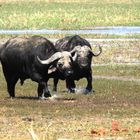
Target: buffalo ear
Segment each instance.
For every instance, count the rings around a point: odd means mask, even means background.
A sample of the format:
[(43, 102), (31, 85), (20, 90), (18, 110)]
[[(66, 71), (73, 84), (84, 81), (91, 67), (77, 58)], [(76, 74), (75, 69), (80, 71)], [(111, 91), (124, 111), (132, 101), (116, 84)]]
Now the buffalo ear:
[(56, 72), (57, 68), (56, 70), (56, 67), (52, 65), (53, 66), (50, 66), (48, 70), (48, 74), (52, 74), (52, 73)]

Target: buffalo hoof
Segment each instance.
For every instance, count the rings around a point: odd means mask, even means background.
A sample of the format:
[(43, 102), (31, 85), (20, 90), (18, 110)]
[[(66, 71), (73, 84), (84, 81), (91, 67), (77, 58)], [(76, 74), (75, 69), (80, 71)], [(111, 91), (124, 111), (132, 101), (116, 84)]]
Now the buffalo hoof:
[(75, 93), (76, 88), (75, 90), (75, 88), (70, 88), (72, 89), (68, 89), (68, 93)]
[(51, 97), (51, 96), (50, 92), (47, 93), (46, 94), (45, 92), (44, 97), (49, 98), (47, 97)]
[(95, 93), (95, 90), (91, 90), (91, 93)]
[(91, 94), (95, 92), (95, 90), (89, 89), (91, 90), (87, 89), (84, 89), (84, 94)]
[(92, 90), (90, 90), (85, 88), (83, 89), (79, 89), (75, 92), (78, 94), (85, 94), (86, 95), (92, 93)]
[(50, 92), (46, 93), (45, 93), (41, 96), (39, 96), (39, 99), (44, 100), (50, 98), (48, 97), (52, 97), (51, 96)]

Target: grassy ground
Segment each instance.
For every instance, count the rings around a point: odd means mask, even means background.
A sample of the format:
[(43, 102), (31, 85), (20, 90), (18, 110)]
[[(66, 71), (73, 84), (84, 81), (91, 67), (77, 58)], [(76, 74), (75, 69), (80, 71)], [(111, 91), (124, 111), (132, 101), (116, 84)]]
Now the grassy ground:
[[(6, 89), (6, 84), (0, 66), (0, 139), (9, 140), (21, 140), (30, 139), (37, 140), (56, 140), (61, 139), (84, 140), (90, 140), (109, 139), (113, 140), (120, 139), (132, 139), (136, 140), (140, 139), (140, 94), (140, 82), (130, 81), (113, 80), (99, 79), (94, 79), (93, 85), (96, 92), (92, 94), (87, 95), (77, 94), (67, 94), (65, 87), (65, 82), (61, 81), (58, 86), (58, 95), (62, 97), (58, 100), (47, 100), (43, 101), (37, 100), (37, 94), (36, 92), (37, 84), (27, 80), (22, 88), (18, 83), (16, 89), (16, 99), (11, 99), (7, 98), (8, 96)], [(140, 78), (139, 69), (139, 65), (126, 65), (112, 64), (115, 63), (126, 62), (130, 63), (139, 61), (139, 43), (140, 42), (136, 41), (128, 42), (101, 42), (100, 46), (103, 45), (103, 52), (101, 56), (93, 59), (93, 63), (98, 64), (110, 64), (110, 65), (93, 66), (93, 74), (103, 76), (112, 76), (134, 78)], [(82, 88), (85, 87), (86, 82), (84, 78), (78, 82), (76, 82), (78, 88)], [(52, 88), (52, 80), (50, 80), (49, 83), (50, 91)], [(96, 43), (95, 41), (92, 45), (94, 46)], [(117, 58), (121, 57), (121, 59)]]
[(129, 26), (130, 25), (134, 25), (139, 26), (140, 22), (139, 20), (140, 18), (140, 4), (139, 0), (116, 0), (118, 1), (112, 0), (78, 0), (74, 1), (68, 0), (67, 1), (61, 0), (43, 0), (39, 1), (31, 0), (1, 0), (0, 3), (0, 29), (44, 29), (42, 28), (49, 29), (86, 29), (86, 28), (90, 29), (90, 27), (97, 26), (104, 26), (121, 25), (125, 25)]
[[(102, 42), (91, 42), (91, 44), (93, 47), (93, 51), (95, 50), (95, 46), (99, 46), (97, 45), (103, 46), (102, 48), (103, 52), (100, 56), (100, 57), (93, 58), (93, 63), (98, 64), (102, 64), (102, 63), (106, 64), (117, 63), (115, 64), (120, 63), (139, 63), (140, 61), (140, 46), (139, 48), (140, 44), (140, 41), (114, 41), (108, 42), (104, 41)], [(96, 50), (97, 52), (97, 49)]]
[[(22, 88), (18, 83), (16, 89), (16, 99), (9, 99), (6, 89), (6, 84), (0, 66), (0, 139), (5, 140), (57, 140), (63, 139), (86, 140), (90, 140), (109, 139), (113, 140), (120, 139), (140, 139), (140, 93), (139, 95), (140, 87), (140, 83), (136, 82), (100, 79), (94, 80), (93, 85), (96, 92), (88, 95), (74, 94), (66, 94), (65, 83), (66, 82), (62, 81), (59, 83), (58, 94), (63, 97), (58, 100), (49, 100), (41, 101), (36, 99), (37, 95), (36, 90), (37, 84), (27, 80)], [(0, 29), (40, 29), (44, 28), (51, 29), (85, 29), (95, 26), (118, 25), (139, 25), (140, 12), (140, 4), (139, 0), (104, 0), (100, 1), (84, 0), (58, 0), (44, 0), (38, 1), (28, 0), (0, 0)], [(112, 43), (100, 42), (104, 46), (102, 56), (93, 59), (94, 64), (98, 64), (105, 63), (103, 64), (122, 63), (128, 63), (139, 62), (140, 57), (139, 42), (110, 42)], [(96, 66), (93, 71), (94, 75), (119, 76), (139, 78), (139, 66), (126, 66), (113, 65), (109, 66)], [(85, 79), (84, 79), (77, 82), (78, 89), (84, 87), (86, 83)], [(52, 80), (49, 84), (52, 90)], [(59, 38), (65, 35), (58, 35)], [(96, 38), (101, 38), (98, 34)], [(49, 37), (53, 37), (50, 34)]]
[[(140, 100), (139, 102), (140, 96), (139, 92), (140, 90), (140, 83), (130, 82), (125, 81), (105, 80), (94, 80), (93, 86), (96, 91), (95, 93), (87, 95), (75, 94), (72, 95), (65, 92), (65, 84), (63, 80), (59, 84), (58, 93), (62, 98), (58, 100), (49, 100), (41, 101), (37, 100), (36, 86), (37, 85), (29, 80), (26, 81), (24, 86), (22, 88), (18, 83), (16, 90), (16, 99), (9, 99), (6, 90), (6, 85), (0, 68), (0, 82), (1, 80), (0, 89), (0, 139), (9, 140), (22, 140), (26, 139), (41, 140), (55, 140), (67, 138), (67, 139), (84, 140), (88, 140), (93, 139), (97, 140), (102, 138), (105, 139), (134, 139), (138, 140), (140, 137)], [(86, 83), (84, 79), (77, 82), (78, 88), (84, 87)], [(49, 83), (51, 90), (52, 84), (52, 80)], [(95, 71), (98, 71), (98, 68), (95, 68)], [(118, 68), (118, 73), (120, 72)]]
[(126, 77), (135, 78), (139, 79), (140, 77), (140, 72), (139, 74), (140, 69), (140, 65), (127, 65), (123, 64), (123, 65), (116, 64), (114, 65), (98, 66), (94, 66), (93, 68), (93, 72), (95, 75), (106, 76), (106, 75), (112, 77), (110, 76), (122, 77)]

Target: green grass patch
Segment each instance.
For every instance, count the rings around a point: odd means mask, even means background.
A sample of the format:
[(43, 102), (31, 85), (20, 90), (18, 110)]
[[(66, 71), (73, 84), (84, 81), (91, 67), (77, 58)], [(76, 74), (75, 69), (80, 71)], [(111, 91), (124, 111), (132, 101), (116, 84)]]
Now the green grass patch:
[(0, 29), (84, 29), (88, 27), (89, 28), (95, 26), (116, 26), (121, 25), (134, 26), (139, 26), (140, 22), (139, 20), (140, 18), (140, 14), (139, 16), (140, 10), (140, 2), (137, 0), (121, 0), (117, 1), (107, 0), (109, 1), (103, 0), (94, 0), (96, 1), (89, 0), (83, 1), (85, 0), (79, 1), (64, 1), (62, 0), (58, 2), (59, 1), (49, 1), (43, 0), (39, 1), (29, 0), (30, 1), (25, 0), (19, 1), (20, 0), (17, 0), (13, 1), (1, 1), (0, 6), (0, 12), (1, 10), (0, 19)]

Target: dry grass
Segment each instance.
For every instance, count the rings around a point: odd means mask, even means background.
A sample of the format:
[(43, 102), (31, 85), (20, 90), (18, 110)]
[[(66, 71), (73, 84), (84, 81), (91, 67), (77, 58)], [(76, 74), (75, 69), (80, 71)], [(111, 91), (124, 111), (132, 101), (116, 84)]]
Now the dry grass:
[[(140, 122), (139, 113), (139, 109), (138, 105), (131, 103), (116, 101), (115, 100), (111, 101), (105, 98), (105, 101), (99, 96), (104, 96), (105, 93), (97, 93), (100, 95), (93, 95), (82, 97), (82, 101), (78, 96), (73, 96), (76, 97), (75, 102), (67, 101), (38, 101), (34, 101), (27, 99), (21, 100), (22, 106), (20, 104), (14, 105), (18, 103), (20, 99), (16, 99), (12, 101), (8, 99), (5, 102), (5, 106), (8, 108), (1, 107), (1, 111), (3, 115), (0, 119), (0, 123), (1, 129), (0, 134), (0, 138), (8, 140), (9, 139), (13, 140), (18, 139), (16, 140), (29, 139), (54, 140), (60, 138), (77, 139), (84, 139), (86, 140), (100, 138), (106, 138), (108, 137), (116, 139), (119, 137), (126, 139), (132, 139), (139, 138), (139, 132), (134, 130), (139, 129)], [(119, 131), (112, 132), (112, 126), (111, 124), (113, 120), (120, 122)], [(105, 133), (101, 133), (94, 134), (93, 130), (99, 131), (100, 129), (104, 129)], [(107, 102), (102, 104), (102, 101)], [(25, 109), (20, 109), (23, 107)], [(8, 105), (6, 102), (9, 102)], [(11, 107), (7, 106), (10, 105)]]
[(125, 41), (116, 41), (108, 42), (104, 41), (99, 43), (100, 42), (94, 42), (92, 43), (93, 49), (94, 51), (95, 45), (99, 45), (104, 47), (102, 47), (103, 49), (103, 53), (99, 56), (101, 57), (94, 58), (93, 61), (94, 61), (93, 63), (97, 64), (101, 63), (99, 64), (110, 64), (117, 63), (115, 64), (124, 63), (140, 63), (140, 46), (139, 48), (140, 44), (140, 41), (127, 41), (123, 40)]

